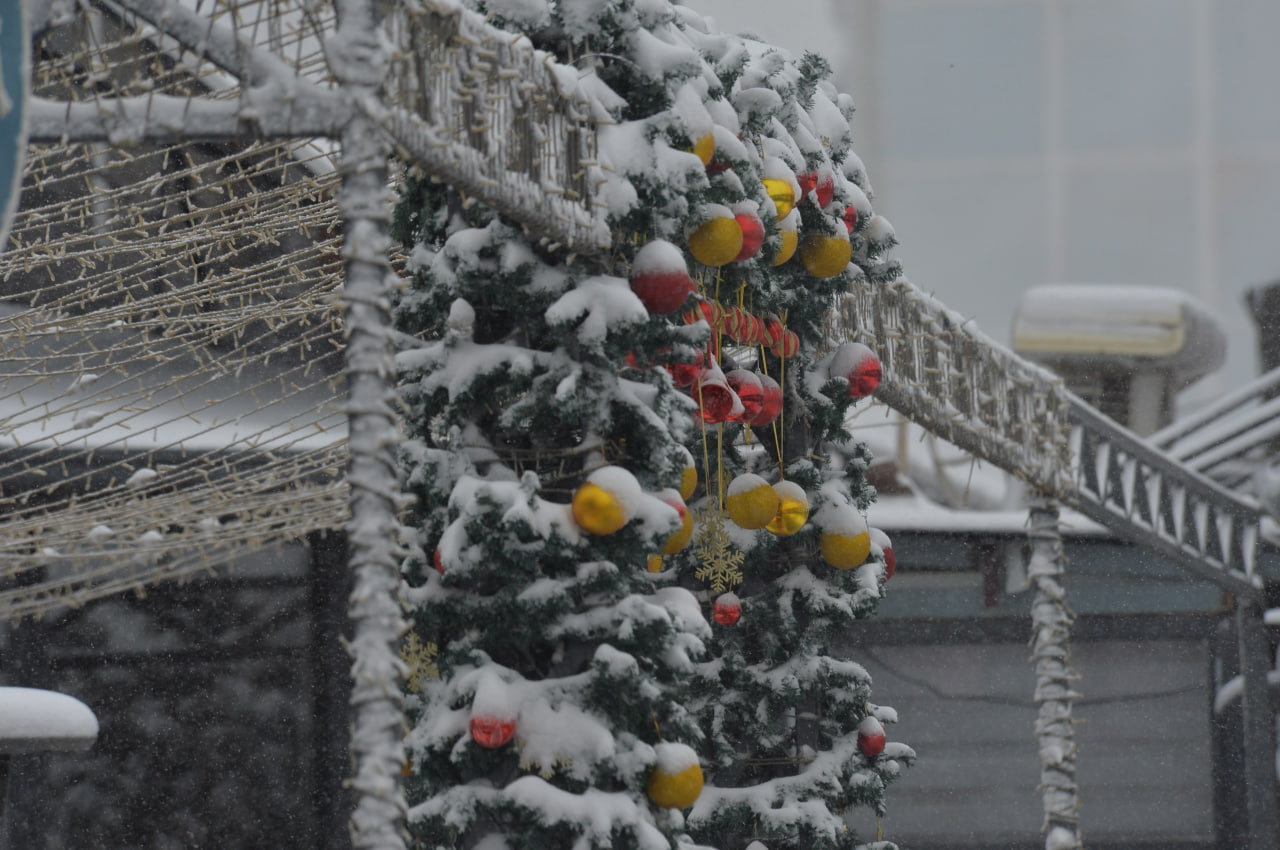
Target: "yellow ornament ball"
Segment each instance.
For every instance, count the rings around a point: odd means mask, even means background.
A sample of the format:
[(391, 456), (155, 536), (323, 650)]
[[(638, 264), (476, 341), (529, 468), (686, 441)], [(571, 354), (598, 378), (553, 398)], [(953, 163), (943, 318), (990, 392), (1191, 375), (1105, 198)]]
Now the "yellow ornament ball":
[(778, 536), (789, 536), (798, 532), (808, 520), (809, 506), (807, 495), (801, 487), (793, 482), (784, 481), (774, 485), (774, 489), (779, 498), (779, 508), (774, 518), (765, 526), (767, 530)]
[(715, 152), (715, 147), (714, 134), (708, 133), (695, 140), (693, 148), (693, 153), (699, 157), (704, 167), (710, 164)]
[(653, 802), (662, 808), (683, 809), (693, 805), (703, 789), (703, 774), (695, 752), (687, 745), (663, 742), (654, 746), (659, 759), (648, 777), (647, 792)]
[(647, 568), (649, 572), (654, 573), (662, 572), (663, 566), (663, 557), (660, 555), (649, 555), (647, 558)]
[(740, 527), (747, 529), (762, 529), (777, 515), (780, 500), (773, 487), (761, 477), (750, 472), (738, 476), (731, 482), (726, 494), (725, 506), (731, 520)]
[(697, 472), (692, 454), (686, 449), (684, 451), (686, 458), (686, 462), (681, 474), (681, 480), (679, 490), (682, 499), (687, 502), (694, 494), (698, 481)]
[(589, 481), (579, 487), (575, 493), (572, 502), (572, 510), (575, 522), (584, 530), (594, 535), (609, 535), (621, 529), (627, 522), (627, 512), (621, 499), (596, 484)]
[[(674, 498), (669, 500), (663, 499), (677, 509), (680, 515), (682, 525), (679, 529), (672, 533), (663, 546), (660, 554), (667, 555), (675, 554), (685, 548), (691, 540), (694, 528), (691, 512), (685, 507), (682, 500), (678, 501)], [(663, 491), (673, 497), (677, 496), (674, 490)]]
[(807, 271), (813, 276), (824, 279), (832, 277), (844, 271), (851, 260), (851, 246), (847, 234), (842, 235), (811, 235), (806, 237), (801, 244), (799, 250), (802, 263)]
[(774, 258), (773, 263), (774, 266), (779, 266), (790, 260), (794, 255), (798, 246), (798, 234), (794, 231), (783, 231), (780, 233), (781, 245)]
[(733, 261), (742, 250), (743, 240), (743, 232), (735, 218), (731, 215), (716, 215), (702, 224), (690, 234), (688, 241), (690, 251), (696, 260), (706, 266), (719, 267)]
[(780, 221), (788, 215), (794, 206), (795, 198), (792, 187), (787, 181), (774, 178), (767, 178), (762, 181), (765, 191), (774, 204), (776, 209), (777, 219)]
[(859, 513), (851, 507), (845, 506), (828, 513), (819, 541), (821, 555), (830, 565), (838, 569), (852, 569), (864, 563), (869, 555), (871, 544), (869, 529), (865, 521)]

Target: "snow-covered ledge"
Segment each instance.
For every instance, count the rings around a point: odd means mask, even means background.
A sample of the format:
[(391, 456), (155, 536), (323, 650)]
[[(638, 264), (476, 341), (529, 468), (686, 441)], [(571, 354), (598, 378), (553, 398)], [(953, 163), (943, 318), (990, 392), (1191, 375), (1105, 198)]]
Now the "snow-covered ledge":
[(99, 730), (98, 720), (92, 710), (82, 702), (68, 695), (51, 691), (20, 687), (0, 687), (0, 758), (13, 754), (56, 751), (77, 751), (86, 749), (95, 742)]

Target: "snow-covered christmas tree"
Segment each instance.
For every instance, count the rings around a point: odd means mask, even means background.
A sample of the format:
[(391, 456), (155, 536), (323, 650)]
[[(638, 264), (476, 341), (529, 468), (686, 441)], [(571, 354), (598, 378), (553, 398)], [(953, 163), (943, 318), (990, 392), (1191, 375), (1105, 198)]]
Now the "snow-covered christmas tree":
[(847, 409), (876, 388), (880, 365), (866, 348), (832, 340), (832, 307), (857, 275), (875, 282), (895, 277), (892, 228), (871, 210), (868, 185), (850, 140), (851, 102), (828, 83), (825, 61), (711, 31), (698, 13), (663, 0), (491, 0), (472, 4), (493, 25), (522, 34), (569, 68), (613, 118), (600, 127), (600, 163), (584, 163), (596, 202), (606, 205), (614, 240), (607, 256), (575, 257), (441, 183), (408, 174), (395, 219), (414, 277), (396, 312), (400, 330), (416, 340), (399, 356), (409, 438), (400, 452), (419, 550), (405, 565), (411, 724), (407, 739), (410, 828), (420, 846), (461, 848), (672, 847), (851, 848), (866, 840), (845, 827), (844, 814), (859, 804), (883, 812), (885, 786), (914, 754), (883, 736), (893, 710), (872, 704), (869, 676), (834, 648), (856, 620), (872, 614), (894, 564), (887, 539), (867, 526), (866, 452), (843, 427)]

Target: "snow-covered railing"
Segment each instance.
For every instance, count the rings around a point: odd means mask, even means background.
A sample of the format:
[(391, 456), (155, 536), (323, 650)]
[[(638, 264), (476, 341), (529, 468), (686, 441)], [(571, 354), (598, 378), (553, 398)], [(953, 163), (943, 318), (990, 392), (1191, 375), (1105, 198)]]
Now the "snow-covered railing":
[(1075, 484), (1069, 503), (1075, 508), (1125, 538), (1159, 552), (1193, 572), (1237, 594), (1251, 598), (1261, 597), (1261, 583), (1255, 576), (1260, 517), (1257, 507), (1161, 452), (1084, 403), (1074, 399), (1069, 412), (1073, 424), (1072, 447), (1075, 460)]
[(552, 56), (533, 48), (526, 38), (489, 27), (479, 15), (450, 4), (427, 2), (424, 8), (400, 7), (393, 25), (399, 53), (389, 81), (391, 110), (382, 120), (405, 159), (432, 173), (447, 174), (452, 187), (499, 210), (533, 230), (580, 253), (593, 253), (609, 247), (610, 235), (596, 190), (604, 178), (597, 159), (596, 121), (607, 120), (607, 112), (583, 87), (594, 76), (555, 62)]
[(883, 375), (876, 397), (943, 439), (1027, 481), (1042, 494), (1067, 501), (1073, 487), (1067, 410), (1072, 402), (1060, 379), (992, 341), (940, 302), (900, 278), (885, 285), (860, 279), (840, 306), (841, 332), (846, 338), (871, 346), (881, 359)]

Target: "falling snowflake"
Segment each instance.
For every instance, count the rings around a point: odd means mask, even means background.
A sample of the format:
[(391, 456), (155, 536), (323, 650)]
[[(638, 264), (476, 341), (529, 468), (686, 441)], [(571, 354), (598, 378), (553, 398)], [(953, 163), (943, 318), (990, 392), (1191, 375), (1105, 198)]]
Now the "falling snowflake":
[(423, 645), (416, 633), (410, 632), (403, 642), (400, 653), (400, 658), (408, 667), (406, 686), (409, 691), (415, 693), (421, 690), (424, 679), (431, 678), (438, 678), (439, 672), (435, 662), (438, 652), (437, 645), (433, 642)]
[(719, 594), (741, 584), (744, 578), (741, 568), (745, 555), (733, 548), (721, 512), (708, 505), (702, 509), (694, 511), (695, 525), (700, 531), (695, 549), (701, 565), (695, 572), (696, 579), (709, 581), (713, 593)]

